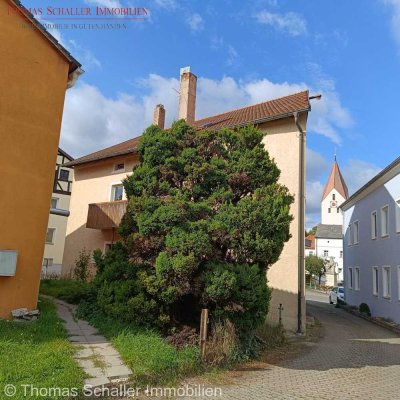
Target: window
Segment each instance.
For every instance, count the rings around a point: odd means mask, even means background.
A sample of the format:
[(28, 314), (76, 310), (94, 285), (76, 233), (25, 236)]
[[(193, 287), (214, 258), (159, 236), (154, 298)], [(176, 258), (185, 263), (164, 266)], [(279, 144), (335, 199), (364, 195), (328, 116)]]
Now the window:
[(112, 186), (111, 195), (111, 201), (118, 201), (123, 199), (123, 185), (121, 184), (117, 184)]
[(45, 258), (44, 257), (42, 266), (46, 268), (49, 267), (51, 267), (53, 264), (53, 258)]
[(335, 200), (335, 194), (332, 194), (332, 200)]
[(340, 253), (339, 257), (342, 258), (343, 258), (343, 251), (340, 251)]
[(51, 208), (57, 208), (58, 204), (59, 198), (52, 198), (51, 201)]
[(55, 228), (48, 228), (46, 236), (46, 243), (49, 244), (54, 244)]
[(114, 165), (113, 171), (116, 172), (124, 172), (125, 170), (125, 165), (122, 161), (122, 163), (118, 163)]
[(378, 296), (379, 292), (379, 278), (378, 267), (373, 267), (372, 269), (373, 275), (373, 279), (372, 286), (373, 284), (372, 290), (374, 295), (377, 296)]
[(69, 181), (69, 170), (64, 169), (60, 169), (59, 175), (59, 179), (63, 181)]
[(390, 267), (388, 266), (384, 266), (382, 270), (383, 270), (383, 297), (388, 298), (392, 297), (391, 296), (391, 280)]
[(352, 243), (352, 226), (350, 223), (348, 226), (348, 245), (350, 246)]
[(360, 222), (356, 221), (352, 224), (354, 225), (353, 236), (354, 236), (353, 241), (354, 244), (358, 244), (359, 242), (359, 223)]
[(371, 214), (371, 237), (372, 239), (376, 239), (377, 237), (377, 212), (375, 211), (374, 210)]
[(331, 208), (328, 208), (328, 213), (331, 213)]
[(324, 250), (323, 255), (324, 253), (324, 257), (328, 257), (329, 255), (329, 251), (328, 250)]
[(339, 207), (338, 209), (337, 207), (337, 213), (341, 212), (340, 211)]
[(400, 199), (399, 199), (395, 201), (396, 215), (396, 232), (399, 233), (400, 233)]
[(113, 243), (105, 243), (104, 248), (104, 252), (105, 254), (109, 252), (111, 249), (112, 251), (113, 245)]
[(355, 267), (354, 272), (355, 273), (354, 280), (354, 286), (355, 290), (360, 290), (360, 269), (359, 267)]
[(351, 267), (349, 267), (348, 272), (348, 286), (351, 290), (353, 287), (353, 268)]
[(381, 236), (384, 237), (389, 235), (389, 208), (387, 204), (386, 206), (382, 207), (381, 212)]
[(400, 266), (398, 266), (397, 269), (397, 276), (398, 292), (398, 299), (400, 302)]

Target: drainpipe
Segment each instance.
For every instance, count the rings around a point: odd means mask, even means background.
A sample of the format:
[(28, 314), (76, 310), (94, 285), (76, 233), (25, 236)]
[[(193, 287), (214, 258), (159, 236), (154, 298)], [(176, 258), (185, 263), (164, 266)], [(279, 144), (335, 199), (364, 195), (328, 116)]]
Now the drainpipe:
[(304, 255), (305, 249), (305, 240), (304, 236), (305, 228), (305, 158), (305, 138), (306, 134), (303, 130), (299, 122), (299, 113), (295, 112), (293, 115), (295, 123), (299, 132), (299, 139), (300, 143), (299, 150), (299, 189), (298, 212), (299, 216), (298, 233), (299, 238), (298, 243), (298, 317), (298, 321), (297, 334), (303, 334), (303, 321), (302, 317), (303, 311), (304, 289), (305, 267), (305, 260)]

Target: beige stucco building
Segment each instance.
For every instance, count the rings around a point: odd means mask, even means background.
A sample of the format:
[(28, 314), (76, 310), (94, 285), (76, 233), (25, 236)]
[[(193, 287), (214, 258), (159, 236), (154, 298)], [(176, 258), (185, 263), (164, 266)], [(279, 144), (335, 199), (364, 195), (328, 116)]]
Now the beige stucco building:
[[(286, 328), (293, 331), (304, 330), (305, 326), (304, 273), (304, 196), (305, 166), (304, 154), (307, 117), (310, 107), (308, 91), (298, 93), (199, 120), (195, 120), (196, 86), (197, 77), (184, 68), (181, 72), (181, 84), (179, 108), (179, 117), (185, 119), (198, 129), (217, 129), (253, 123), (265, 133), (264, 143), (270, 154), (275, 160), (281, 171), (280, 182), (288, 187), (295, 199), (291, 209), (294, 219), (291, 225), (291, 238), (286, 244), (278, 262), (269, 269), (268, 274), (269, 286), (273, 288), (273, 294), (269, 317), (271, 321), (278, 322), (279, 314), (278, 309), (281, 303), (283, 322)], [(69, 276), (73, 268), (74, 262), (82, 248), (90, 251), (99, 248), (105, 251), (117, 238), (115, 230), (125, 210), (126, 202), (121, 183), (138, 160), (136, 151), (139, 137), (128, 141), (74, 160), (66, 165), (74, 167), (74, 189), (71, 201), (63, 263), (63, 274)], [(164, 128), (165, 110), (162, 105), (158, 105), (155, 110), (153, 123)]]
[(42, 278), (46, 278), (60, 275), (63, 257), (68, 217), (69, 211), (72, 186), (73, 173), (73, 169), (65, 167), (62, 165), (73, 160), (71, 156), (58, 147), (57, 159), (54, 178), (53, 190), (50, 207), (51, 211), (50, 213), (45, 241), (45, 246), (42, 267)]

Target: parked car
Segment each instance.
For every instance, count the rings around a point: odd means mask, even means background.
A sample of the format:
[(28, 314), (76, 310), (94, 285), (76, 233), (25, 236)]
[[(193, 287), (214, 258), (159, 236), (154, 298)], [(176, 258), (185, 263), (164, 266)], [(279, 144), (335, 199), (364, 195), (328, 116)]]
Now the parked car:
[(344, 301), (344, 287), (334, 287), (331, 291), (329, 295), (329, 303), (332, 304), (336, 304), (338, 300), (338, 299)]

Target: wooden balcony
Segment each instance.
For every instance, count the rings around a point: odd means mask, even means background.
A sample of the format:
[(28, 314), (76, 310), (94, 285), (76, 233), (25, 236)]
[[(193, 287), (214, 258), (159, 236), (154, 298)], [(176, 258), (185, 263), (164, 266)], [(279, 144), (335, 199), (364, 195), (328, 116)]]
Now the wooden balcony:
[(90, 204), (89, 205), (86, 226), (87, 228), (98, 229), (110, 229), (118, 227), (124, 214), (126, 210), (127, 204), (127, 200), (122, 200), (120, 201), (107, 202)]

